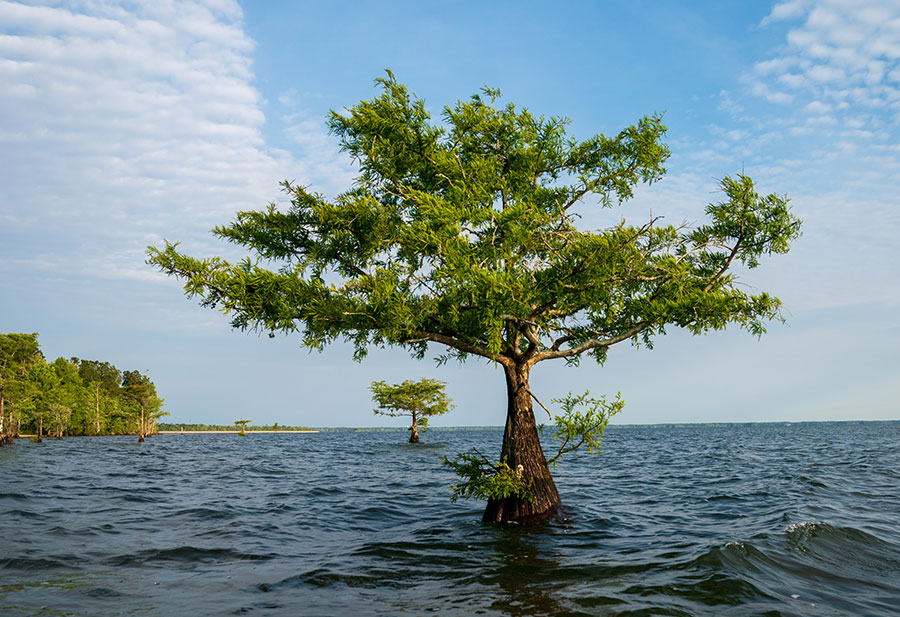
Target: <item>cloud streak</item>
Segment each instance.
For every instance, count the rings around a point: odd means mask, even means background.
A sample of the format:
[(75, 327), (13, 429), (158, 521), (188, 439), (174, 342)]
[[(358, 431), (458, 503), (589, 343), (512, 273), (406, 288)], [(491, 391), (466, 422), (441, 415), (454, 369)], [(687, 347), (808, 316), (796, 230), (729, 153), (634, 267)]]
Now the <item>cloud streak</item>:
[(237, 210), (259, 207), (276, 193), (278, 178), (286, 177), (295, 164), (287, 153), (266, 149), (260, 130), (266, 120), (260, 109), (260, 94), (253, 86), (251, 55), (255, 44), (244, 34), (241, 8), (233, 1), (199, 0), (183, 3), (153, 2), (126, 9), (114, 2), (77, 3), (78, 9), (0, 2), (0, 82), (8, 84), (0, 98), (0, 207), (3, 242), (8, 250), (25, 252), (34, 243), (59, 249), (43, 257), (61, 272), (107, 267), (102, 276), (133, 276), (143, 260), (143, 247), (165, 236), (200, 242), (212, 225), (227, 221)]

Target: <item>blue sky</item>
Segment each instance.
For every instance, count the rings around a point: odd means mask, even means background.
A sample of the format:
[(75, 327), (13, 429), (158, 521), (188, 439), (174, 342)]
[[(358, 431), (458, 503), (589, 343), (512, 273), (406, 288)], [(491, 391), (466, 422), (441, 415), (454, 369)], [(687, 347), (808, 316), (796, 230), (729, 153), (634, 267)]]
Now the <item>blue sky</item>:
[(542, 114), (570, 116), (574, 134), (614, 133), (648, 113), (664, 111), (672, 153), (667, 178), (625, 205), (622, 216), (663, 215), (668, 223), (698, 223), (720, 177), (745, 170), (764, 192), (788, 194), (805, 233), (791, 252), (741, 275), (742, 282), (782, 298), (788, 325), (774, 324), (760, 341), (738, 330), (695, 337), (676, 331), (658, 341), (654, 351), (614, 348), (606, 365), (571, 368), (543, 363), (532, 373), (532, 388), (544, 402), (571, 391), (622, 394), (628, 403), (619, 423), (900, 418), (900, 270), (895, 253), (900, 243), (900, 2), (848, 0), (768, 2), (570, 2), (561, 8), (538, 2), (271, 2), (237, 3), (230, 0), (0, 2), (0, 332), (38, 332), (46, 355), (108, 360), (123, 369), (149, 370), (175, 421), (228, 422), (240, 416), (256, 421), (325, 426), (367, 426), (397, 423), (372, 416), (368, 383), (429, 376), (445, 380), (458, 409), (438, 424), (502, 424), (505, 413), (503, 373), (488, 364), (437, 367), (394, 350), (379, 350), (357, 365), (344, 345), (311, 355), (293, 338), (271, 339), (229, 330), (227, 319), (184, 298), (179, 285), (144, 265), (144, 248), (168, 237), (196, 255), (236, 254), (207, 233), (236, 213), (282, 199), (277, 182), (288, 178), (334, 196), (354, 178), (352, 168), (324, 127), (325, 114), (373, 96), (373, 80), (388, 67), (435, 111), (488, 85), (502, 89), (505, 99)]

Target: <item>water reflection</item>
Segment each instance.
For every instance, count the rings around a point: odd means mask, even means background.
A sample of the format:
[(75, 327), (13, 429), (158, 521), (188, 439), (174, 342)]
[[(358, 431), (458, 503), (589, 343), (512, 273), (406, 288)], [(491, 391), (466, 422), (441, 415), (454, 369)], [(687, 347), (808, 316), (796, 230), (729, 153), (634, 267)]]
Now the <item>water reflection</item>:
[(555, 573), (561, 565), (558, 552), (552, 541), (553, 521), (540, 524), (524, 526), (516, 525), (491, 525), (495, 539), (492, 547), (496, 566), (484, 575), (483, 581), (487, 586), (495, 585), (500, 592), (490, 607), (512, 617), (520, 617), (538, 615), (558, 615), (564, 612), (565, 605), (556, 595), (563, 587)]

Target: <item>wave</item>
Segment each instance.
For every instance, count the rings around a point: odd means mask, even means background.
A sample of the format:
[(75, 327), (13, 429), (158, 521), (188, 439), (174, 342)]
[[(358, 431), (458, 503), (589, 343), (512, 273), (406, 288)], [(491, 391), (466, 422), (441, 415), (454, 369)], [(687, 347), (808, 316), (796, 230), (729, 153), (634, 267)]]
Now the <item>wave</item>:
[(5, 559), (0, 559), (0, 568), (12, 570), (32, 571), (37, 570), (56, 570), (60, 569), (75, 570), (79, 568), (78, 563), (83, 560), (72, 556), (63, 556), (54, 558), (34, 558), (20, 557)]
[(275, 558), (274, 554), (258, 554), (246, 553), (228, 548), (199, 548), (191, 546), (181, 546), (176, 548), (164, 549), (150, 549), (133, 553), (116, 556), (106, 560), (109, 565), (116, 566), (137, 566), (157, 562), (163, 562), (178, 563), (187, 565), (248, 560), (255, 561), (263, 561)]
[[(483, 525), (480, 502), (449, 502), (450, 475), (433, 456), (468, 450), (496, 451), (503, 431), (448, 432), (426, 450), (396, 443), (397, 434), (320, 434), (299, 452), (291, 439), (244, 440), (236, 462), (233, 438), (151, 440), (139, 466), (132, 448), (106, 448), (106, 439), (86, 440), (70, 451), (44, 451), (30, 463), (0, 469), (5, 482), (0, 499), (0, 607), (20, 606), (23, 614), (174, 614), (426, 614), (434, 610), (445, 616), (678, 615), (697, 617), (852, 615), (896, 617), (900, 583), (900, 498), (894, 470), (900, 468), (900, 450), (874, 426), (841, 433), (841, 448), (819, 447), (836, 439), (828, 429), (745, 428), (733, 429), (636, 429), (612, 432), (603, 457), (577, 456), (562, 463), (555, 477), (565, 504), (558, 519), (538, 525)], [(157, 475), (137, 484), (125, 472), (140, 467)], [(864, 468), (852, 465), (871, 444)], [(697, 464), (712, 451), (714, 464)], [(50, 593), (46, 581), (62, 581)]]

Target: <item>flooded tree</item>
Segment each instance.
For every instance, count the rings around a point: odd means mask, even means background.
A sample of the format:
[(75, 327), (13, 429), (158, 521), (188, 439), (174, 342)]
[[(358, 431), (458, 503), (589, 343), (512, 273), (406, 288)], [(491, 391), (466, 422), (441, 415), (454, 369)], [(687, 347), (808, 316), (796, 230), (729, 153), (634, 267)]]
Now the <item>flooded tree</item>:
[[(720, 183), (721, 200), (706, 207), (707, 220), (695, 228), (663, 225), (658, 217), (633, 213), (630, 222), (608, 211), (633, 197), (636, 186), (661, 180), (670, 151), (663, 141), (666, 130), (659, 115), (647, 116), (613, 136), (597, 134), (580, 141), (566, 134), (566, 118), (535, 116), (527, 110), (499, 103), (500, 92), (491, 88), (443, 109), (440, 120), (433, 120), (424, 103), (389, 73), (376, 97), (330, 115), (327, 125), (359, 168), (357, 181), (343, 193), (330, 200), (298, 184), (282, 183), (291, 205), (238, 213), (233, 224), (213, 230), (220, 239), (247, 247), (251, 256), (235, 264), (218, 257), (199, 259), (180, 253), (174, 243), (148, 249), (149, 263), (184, 280), (186, 293), (231, 315), (233, 328), (300, 333), (304, 345), (317, 350), (341, 338), (354, 345), (356, 360), (364, 358), (370, 346), (399, 345), (421, 360), (432, 344), (444, 348), (440, 361), (478, 357), (502, 368), (507, 392), (506, 422), (499, 461), (464, 479), (478, 489), (472, 495), (488, 498), (484, 521), (534, 520), (554, 515), (561, 501), (541, 445), (534, 413), (530, 374), (539, 363), (554, 360), (573, 365), (586, 356), (603, 364), (611, 347), (624, 342), (648, 346), (671, 326), (700, 334), (733, 324), (761, 336), (767, 321), (781, 319), (779, 299), (739, 284), (732, 267), (755, 268), (764, 255), (786, 252), (801, 228), (783, 196), (759, 194), (748, 176), (725, 177)], [(580, 215), (589, 212), (595, 228), (588, 228)]]
[(240, 430), (238, 434), (241, 435), (246, 435), (246, 425), (252, 422), (252, 420), (242, 419), (244, 420), (237, 420), (233, 423), (236, 425), (240, 425)]
[(426, 430), (429, 417), (448, 413), (453, 406), (445, 392), (445, 383), (434, 379), (424, 378), (417, 381), (406, 380), (402, 383), (390, 385), (383, 381), (374, 381), (370, 386), (373, 396), (373, 400), (378, 406), (373, 413), (395, 417), (409, 416), (411, 419), (409, 443), (419, 443), (419, 429)]
[(157, 396), (155, 385), (150, 380), (147, 376), (137, 371), (124, 371), (122, 381), (122, 390), (124, 394), (125, 400), (130, 407), (137, 425), (137, 430), (139, 437), (138, 441), (143, 443), (147, 435), (155, 432), (156, 420), (166, 413), (161, 411), (163, 400)]

